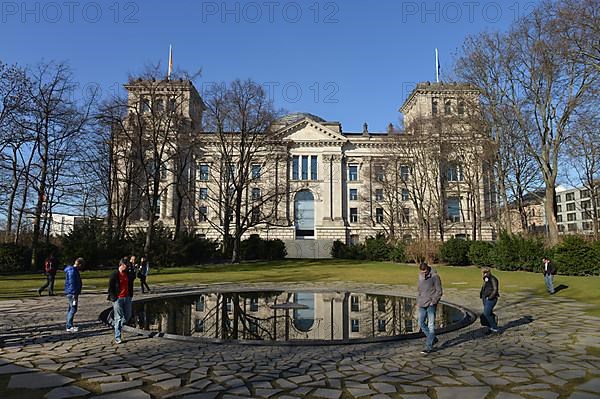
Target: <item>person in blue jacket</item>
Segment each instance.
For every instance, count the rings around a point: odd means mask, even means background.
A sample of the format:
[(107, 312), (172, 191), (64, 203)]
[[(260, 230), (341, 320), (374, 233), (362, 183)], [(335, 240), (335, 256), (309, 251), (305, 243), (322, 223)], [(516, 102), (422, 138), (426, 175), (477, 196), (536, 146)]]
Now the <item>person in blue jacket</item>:
[(64, 270), (65, 276), (65, 287), (64, 291), (68, 301), (68, 308), (66, 320), (66, 332), (77, 332), (80, 328), (73, 326), (73, 319), (78, 307), (78, 300), (82, 287), (82, 282), (79, 271), (83, 267), (84, 261), (83, 257), (75, 260), (74, 265), (66, 266)]

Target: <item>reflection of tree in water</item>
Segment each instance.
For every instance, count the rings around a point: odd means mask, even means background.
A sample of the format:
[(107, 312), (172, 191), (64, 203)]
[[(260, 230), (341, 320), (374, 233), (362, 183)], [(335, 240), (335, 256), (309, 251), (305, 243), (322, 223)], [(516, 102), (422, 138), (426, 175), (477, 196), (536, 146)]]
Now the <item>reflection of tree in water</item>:
[[(253, 340), (312, 339), (342, 339), (392, 336), (411, 333), (419, 331), (416, 318), (416, 299), (383, 295), (345, 292), (314, 294), (322, 296), (310, 306), (320, 305), (319, 314), (315, 313), (317, 307), (312, 307), (311, 327), (302, 329), (303, 323), (296, 325), (295, 306), (276, 306), (299, 301), (296, 292), (270, 291), (213, 293), (149, 301), (134, 305), (134, 325), (147, 330), (187, 336), (195, 336), (227, 340), (234, 339)], [(444, 327), (462, 319), (462, 312), (451, 307), (440, 305), (436, 319), (437, 328)], [(360, 331), (350, 331), (351, 320), (359, 320)], [(359, 310), (354, 310), (352, 297), (357, 297), (360, 303)], [(338, 316), (334, 319), (334, 311)]]

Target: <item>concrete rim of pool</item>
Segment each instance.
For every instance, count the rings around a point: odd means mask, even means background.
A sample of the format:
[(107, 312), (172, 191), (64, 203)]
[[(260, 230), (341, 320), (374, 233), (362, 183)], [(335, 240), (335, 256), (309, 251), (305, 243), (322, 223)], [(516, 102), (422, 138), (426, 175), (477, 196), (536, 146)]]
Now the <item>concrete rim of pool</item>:
[[(126, 325), (122, 329), (129, 334), (141, 335), (150, 338), (159, 338), (194, 343), (229, 344), (263, 346), (319, 346), (365, 344), (408, 340), (412, 340), (425, 337), (422, 332), (415, 332), (391, 336), (342, 339), (336, 339), (288, 340), (258, 340), (224, 339), (180, 335), (147, 330)], [(261, 292), (272, 292), (279, 291), (299, 293), (303, 292), (312, 293), (341, 292), (379, 296), (383, 295), (401, 298), (415, 298), (415, 295), (402, 295), (386, 290), (379, 292), (373, 289), (364, 289), (335, 286), (323, 288), (309, 287), (304, 288), (296, 286), (292, 287), (269, 287), (245, 288), (239, 289), (208, 286), (188, 291), (154, 296), (133, 301), (133, 306), (152, 302), (206, 294), (245, 294)], [(462, 313), (462, 319), (442, 328), (436, 328), (436, 335), (441, 335), (465, 328), (473, 323), (477, 318), (476, 313), (465, 307), (442, 300), (440, 304), (451, 307)], [(112, 328), (112, 306), (102, 311), (98, 319)]]

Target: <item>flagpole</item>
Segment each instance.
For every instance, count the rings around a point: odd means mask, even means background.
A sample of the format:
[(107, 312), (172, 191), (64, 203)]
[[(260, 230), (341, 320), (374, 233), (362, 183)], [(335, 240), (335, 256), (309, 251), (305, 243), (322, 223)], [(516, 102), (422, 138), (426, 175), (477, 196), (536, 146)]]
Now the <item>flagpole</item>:
[(172, 71), (173, 66), (172, 51), (172, 45), (170, 45), (169, 48), (169, 60), (168, 71), (167, 80), (169, 80), (170, 82)]
[(436, 83), (439, 83), (439, 63), (438, 50), (439, 49), (435, 48), (435, 67)]

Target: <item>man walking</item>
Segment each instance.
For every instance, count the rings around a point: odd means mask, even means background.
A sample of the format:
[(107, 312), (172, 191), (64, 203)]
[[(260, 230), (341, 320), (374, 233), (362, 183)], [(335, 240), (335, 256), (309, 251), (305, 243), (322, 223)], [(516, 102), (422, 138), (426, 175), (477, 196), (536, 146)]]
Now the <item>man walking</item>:
[(496, 333), (499, 331), (496, 321), (495, 315), (493, 314), (493, 310), (497, 302), (499, 295), (499, 284), (497, 278), (491, 274), (490, 268), (484, 267), (482, 269), (483, 285), (480, 292), (480, 297), (483, 303), (483, 317), (487, 320), (489, 331)]
[[(435, 326), (436, 308), (443, 294), (441, 280), (438, 274), (426, 263), (422, 262), (419, 266), (418, 295), (416, 300), (418, 309), (418, 323), (426, 338), (425, 348), (420, 353), (427, 354), (433, 351), (433, 345), (439, 341), (435, 336)], [(424, 322), (427, 318), (427, 324)]]
[(122, 329), (124, 324), (131, 318), (132, 310), (133, 285), (135, 277), (135, 272), (130, 271), (127, 259), (123, 258), (119, 263), (118, 269), (113, 272), (109, 278), (108, 299), (113, 302), (113, 313), (114, 341), (116, 345), (122, 343)]
[(53, 254), (50, 254), (46, 259), (44, 265), (44, 271), (47, 280), (46, 283), (37, 290), (39, 296), (41, 296), (43, 291), (48, 287), (49, 296), (54, 296), (54, 289), (55, 277), (58, 270), (58, 265), (56, 260)]
[(553, 283), (554, 275), (556, 275), (557, 271), (553, 264), (552, 264), (548, 258), (543, 258), (544, 270), (543, 268), (544, 279), (547, 290), (551, 295), (555, 293), (554, 285)]
[(77, 258), (74, 263), (74, 265), (70, 265), (64, 268), (65, 276), (65, 286), (64, 291), (68, 301), (68, 308), (66, 320), (66, 332), (77, 332), (80, 328), (73, 326), (73, 320), (78, 308), (78, 299), (82, 289), (82, 283), (80, 275), (80, 270), (83, 266), (84, 262), (84, 258)]

